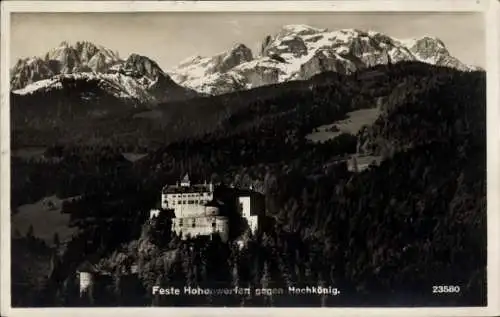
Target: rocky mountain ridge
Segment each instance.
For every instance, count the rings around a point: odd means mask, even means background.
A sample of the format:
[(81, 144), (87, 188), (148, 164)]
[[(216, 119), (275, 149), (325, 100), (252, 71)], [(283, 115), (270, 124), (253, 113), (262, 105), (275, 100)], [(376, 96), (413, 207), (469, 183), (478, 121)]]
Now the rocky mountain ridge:
[(47, 79), (55, 75), (83, 72), (106, 72), (109, 68), (122, 62), (122, 60), (117, 53), (110, 50), (102, 46), (84, 41), (82, 42), (78, 41), (73, 46), (64, 40), (59, 46), (54, 48), (49, 51), (42, 57), (35, 57), (20, 59), (15, 65), (11, 71), (11, 86), (12, 90), (20, 89), (39, 80)]
[(121, 59), (117, 52), (89, 42), (77, 42), (73, 45), (64, 42), (41, 57), (22, 59), (17, 62), (11, 73), (11, 87), (14, 93), (23, 94), (61, 88), (60, 78), (100, 79), (104, 86), (114, 86), (115, 95), (121, 98), (131, 98), (143, 103), (157, 103), (188, 98), (198, 95), (216, 95), (294, 80), (304, 80), (323, 72), (332, 71), (344, 74), (348, 74), (380, 64), (398, 63), (404, 61), (419, 61), (434, 65), (455, 68), (466, 72), (479, 69), (463, 63), (451, 54), (440, 39), (430, 36), (409, 40), (401, 40), (378, 32), (353, 29), (330, 30), (303, 25), (286, 25), (273, 35), (267, 35), (261, 43), (260, 50), (256, 55), (244, 44), (239, 43), (224, 52), (208, 57), (196, 56), (187, 58), (169, 72), (164, 72), (158, 64), (147, 57), (132, 53), (126, 60)]
[[(307, 79), (321, 72), (332, 71), (347, 74), (379, 64), (397, 63), (403, 61), (419, 61), (440, 66), (445, 66), (465, 71), (477, 70), (477, 68), (465, 64), (453, 57), (440, 39), (428, 36), (412, 40), (400, 40), (375, 31), (365, 31), (353, 29), (345, 29), (334, 31), (303, 25), (286, 25), (274, 35), (268, 35), (262, 42), (259, 54), (252, 59), (252, 52), (244, 44), (239, 44), (227, 52), (210, 57), (197, 56), (186, 60), (169, 73), (177, 83), (201, 92), (212, 94), (221, 94), (243, 89), (249, 89), (260, 86), (294, 80)], [(232, 68), (220, 67), (229, 65), (222, 63), (228, 56), (232, 57)], [(240, 52), (244, 50), (245, 54), (235, 54)]]
[(63, 83), (69, 81), (98, 81), (100, 87), (120, 98), (124, 98), (139, 103), (158, 103), (189, 98), (199, 95), (193, 90), (179, 86), (161, 69), (157, 63), (145, 56), (137, 54), (132, 54), (125, 60), (121, 59), (118, 54), (108, 49), (89, 42), (76, 42), (73, 46), (63, 41), (61, 45), (47, 52), (43, 58), (39, 57), (28, 58), (19, 60), (11, 71), (11, 89), (14, 94), (22, 95), (45, 92), (55, 89), (62, 89), (66, 87)]

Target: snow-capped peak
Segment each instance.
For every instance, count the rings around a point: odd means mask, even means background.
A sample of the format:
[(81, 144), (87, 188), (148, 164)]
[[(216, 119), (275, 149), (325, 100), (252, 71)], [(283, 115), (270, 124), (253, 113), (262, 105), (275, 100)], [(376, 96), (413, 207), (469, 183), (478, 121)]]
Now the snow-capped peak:
[[(214, 74), (213, 79), (217, 81), (219, 85), (224, 85), (225, 81), (220, 79), (222, 75), (241, 64), (249, 62), (253, 60), (253, 55), (251, 50), (245, 45), (241, 43), (236, 43), (228, 50), (217, 54), (211, 57), (206, 57), (196, 56), (190, 57), (181, 62), (176, 68), (169, 72), (170, 75), (175, 82), (184, 82), (182, 83), (191, 82), (193, 86), (201, 87), (204, 85), (211, 87), (210, 81), (210, 77)], [(207, 90), (201, 89), (197, 90), (204, 93), (213, 94), (214, 92), (211, 88)], [(203, 78), (206, 79), (206, 83), (200, 82), (195, 84), (190, 81), (196, 81)], [(233, 84), (235, 80), (230, 75), (227, 80)]]
[(461, 63), (458, 59), (452, 57), (442, 40), (434, 36), (421, 36), (423, 37), (409, 39), (397, 40), (414, 55), (417, 60), (428, 63), (433, 64), (452, 67), (464, 70), (474, 70), (475, 68)]
[(286, 25), (282, 27), (282, 30), (287, 32), (294, 33), (300, 35), (310, 35), (310, 34), (326, 32), (328, 30), (325, 28), (318, 28), (303, 24), (289, 24), (291, 25)]
[(131, 76), (138, 77), (145, 77), (155, 82), (160, 76), (164, 76), (165, 74), (158, 64), (152, 60), (145, 56), (133, 53), (129, 56), (122, 66), (122, 70), (127, 74)]
[[(78, 84), (90, 83), (98, 85), (96, 87), (121, 98), (130, 99), (141, 102), (156, 103), (172, 100), (181, 99), (197, 95), (192, 90), (178, 86), (155, 62), (144, 55), (132, 54), (124, 61), (119, 58), (118, 54), (107, 48), (85, 41), (70, 43), (65, 41), (47, 53), (44, 58), (23, 59), (18, 61), (12, 71), (11, 86), (13, 93), (23, 95), (61, 89), (77, 89)], [(72, 83), (77, 83), (76, 86), (72, 87)]]
[(434, 48), (445, 49), (446, 49), (446, 47), (442, 40), (435, 36), (432, 36), (427, 35), (416, 38), (399, 39), (398, 41), (407, 47), (410, 48), (414, 47), (416, 45), (424, 45), (429, 46), (431, 45), (436, 47)]
[(179, 63), (178, 67), (182, 67), (182, 66), (190, 64), (195, 63), (204, 58), (205, 57), (203, 57), (199, 55), (194, 55), (187, 58), (186, 58)]
[(105, 72), (114, 65), (121, 62), (119, 55), (108, 48), (85, 41), (81, 41), (73, 42), (63, 41), (56, 47), (50, 50), (42, 57), (38, 57), (26, 59), (20, 59), (16, 64), (12, 71), (11, 80), (11, 85), (12, 89), (19, 89), (38, 80), (47, 79), (55, 75), (63, 73), (67, 74), (81, 72)]
[(319, 28), (301, 24), (292, 24), (281, 27), (276, 34), (266, 36), (257, 57), (236, 63), (224, 68), (216, 67), (227, 53), (209, 57), (200, 57), (186, 61), (173, 70), (172, 77), (176, 82), (199, 91), (214, 93), (224, 93), (239, 89), (244, 89), (291, 80), (306, 79), (318, 73), (326, 71), (334, 71), (342, 73), (351, 73), (357, 70), (379, 64), (396, 63), (402, 61), (418, 61), (456, 68), (462, 70), (473, 70), (450, 54), (441, 40), (435, 37), (427, 36), (415, 39), (401, 40), (384, 34), (374, 30), (362, 30), (349, 28), (332, 31), (325, 28)]
[(25, 95), (46, 91), (63, 89), (68, 81), (96, 82), (98, 86), (119, 98), (132, 99), (144, 102), (150, 101), (150, 97), (145, 88), (146, 85), (141, 85), (141, 83), (123, 74), (111, 74), (84, 72), (83, 73), (61, 74), (52, 77), (48, 79), (38, 81), (12, 92), (19, 95)]
[(80, 63), (86, 63), (90, 61), (95, 55), (99, 55), (102, 60), (109, 64), (115, 63), (121, 60), (117, 52), (115, 52), (101, 45), (97, 45), (91, 42), (87, 41), (78, 41), (71, 45), (65, 46), (75, 50), (80, 58)]
[(409, 48), (413, 47), (418, 40), (417, 38), (406, 38), (404, 39), (398, 39), (399, 42), (404, 46), (408, 48)]

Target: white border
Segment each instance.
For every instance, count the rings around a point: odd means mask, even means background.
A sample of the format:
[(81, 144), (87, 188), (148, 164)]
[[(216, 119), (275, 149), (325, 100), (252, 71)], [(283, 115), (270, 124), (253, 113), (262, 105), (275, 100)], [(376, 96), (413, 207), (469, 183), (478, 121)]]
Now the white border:
[(305, 1), (56, 1), (5, 1), (4, 7), (11, 12), (139, 12), (182, 12), (186, 11), (203, 12), (312, 12), (337, 11), (464, 11), (480, 11), (488, 7), (488, 0), (387, 0), (321, 1), (307, 0)]
[[(180, 316), (230, 316), (237, 314), (244, 316), (257, 316), (273, 314), (287, 316), (319, 315), (368, 316), (489, 316), (500, 315), (500, 277), (499, 272), (500, 264), (498, 243), (500, 236), (499, 198), (500, 174), (498, 159), (500, 153), (499, 106), (498, 91), (500, 87), (499, 75), (498, 22), (500, 12), (498, 0), (487, 1), (461, 0), (450, 1), (444, 0), (419, 1), (409, 0), (380, 1), (376, 0), (359, 0), (355, 1), (187, 1), (162, 1), (158, 2), (144, 1), (12, 1), (1, 3), (1, 68), (0, 147), (1, 151), (0, 164), (1, 189), (0, 194), (1, 245), (0, 307), (2, 316), (87, 316), (91, 314), (99, 316), (115, 313), (121, 316), (136, 316), (140, 314), (151, 316), (158, 316), (170, 313)], [(9, 114), (9, 57), (10, 13), (15, 12), (132, 12), (213, 12), (286, 12), (393, 11), (460, 12), (473, 11), (486, 13), (485, 25), (487, 40), (487, 105), (488, 159), (487, 165), (488, 173), (487, 181), (488, 207), (488, 306), (480, 308), (292, 308), (117, 308), (73, 308), (11, 309), (10, 304), (10, 161)]]

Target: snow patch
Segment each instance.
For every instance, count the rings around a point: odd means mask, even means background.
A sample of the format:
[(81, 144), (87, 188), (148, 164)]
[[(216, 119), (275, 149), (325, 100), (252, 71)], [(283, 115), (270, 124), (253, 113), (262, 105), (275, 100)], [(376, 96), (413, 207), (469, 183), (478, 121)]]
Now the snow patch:
[(398, 39), (397, 41), (407, 48), (410, 49), (415, 45), (418, 40), (419, 39), (412, 38), (408, 38), (410, 39)]
[(141, 78), (137, 79), (118, 73), (95, 73), (85, 72), (83, 73), (75, 73), (58, 75), (46, 80), (41, 80), (26, 86), (24, 88), (13, 91), (13, 93), (20, 95), (25, 95), (32, 94), (40, 90), (45, 91), (63, 88), (62, 80), (66, 79), (81, 80), (98, 80), (100, 86), (117, 97), (122, 98), (134, 98), (143, 101), (148, 101), (152, 98), (147, 90), (155, 83), (146, 78)]
[(320, 32), (324, 32), (328, 30), (326, 29), (322, 29), (313, 27), (308, 25), (300, 24), (292, 24), (290, 25), (286, 25), (281, 28), (284, 30), (286, 30), (290, 32), (298, 33), (311, 32), (315, 32), (319, 33)]
[(52, 79), (48, 79), (37, 81), (24, 87), (23, 88), (12, 91), (14, 93), (20, 95), (24, 95), (31, 94), (40, 89), (61, 89), (63, 88), (62, 84), (59, 80), (55, 78), (50, 78)]

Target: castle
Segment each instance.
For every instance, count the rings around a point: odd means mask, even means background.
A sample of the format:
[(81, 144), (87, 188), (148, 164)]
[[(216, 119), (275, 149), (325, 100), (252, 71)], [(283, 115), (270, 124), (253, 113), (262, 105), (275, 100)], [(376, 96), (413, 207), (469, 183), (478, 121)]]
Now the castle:
[(259, 220), (263, 214), (264, 208), (262, 201), (257, 198), (262, 195), (255, 192), (233, 189), (219, 190), (217, 194), (213, 183), (192, 184), (187, 174), (178, 184), (164, 186), (161, 192), (161, 209), (151, 209), (150, 214), (150, 219), (157, 218), (161, 213), (169, 210), (173, 212), (171, 230), (183, 239), (199, 236), (209, 236), (216, 233), (220, 235), (222, 241), (227, 242), (229, 238), (230, 228), (234, 226), (235, 219), (244, 220), (245, 226), (250, 232), (255, 233), (259, 226)]
[[(264, 204), (263, 195), (254, 191), (231, 188), (220, 186), (216, 187), (213, 183), (191, 184), (188, 174), (179, 182), (174, 185), (167, 185), (162, 188), (160, 209), (150, 209), (149, 221), (154, 222), (158, 217), (165, 216), (171, 220), (171, 232), (174, 232), (184, 240), (200, 236), (211, 237), (215, 234), (219, 235), (222, 242), (235, 241), (238, 245), (243, 244), (247, 233), (255, 234), (259, 228), (267, 226), (271, 223), (264, 215)], [(78, 267), (76, 271), (79, 282), (80, 299), (89, 304), (94, 305), (99, 304), (99, 300), (105, 299), (106, 285), (111, 285), (113, 275), (86, 261)], [(135, 288), (137, 283), (138, 266), (135, 264), (130, 266), (128, 271), (120, 272), (120, 280), (124, 287)]]

